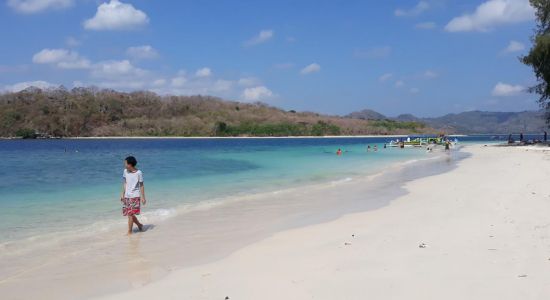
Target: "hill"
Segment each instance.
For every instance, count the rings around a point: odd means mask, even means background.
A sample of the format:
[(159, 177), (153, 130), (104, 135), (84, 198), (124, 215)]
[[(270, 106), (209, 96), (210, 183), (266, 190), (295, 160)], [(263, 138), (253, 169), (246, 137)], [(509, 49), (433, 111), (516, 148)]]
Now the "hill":
[(309, 112), (286, 111), (260, 103), (242, 103), (205, 96), (162, 96), (149, 92), (136, 92), (128, 93), (90, 88), (76, 88), (69, 91), (63, 88), (43, 90), (36, 88), (29, 88), (20, 92), (0, 94), (0, 137), (69, 137), (86, 136), (90, 137), (113, 136), (303, 136), (388, 134), (433, 133), (437, 131), (419, 122), (404, 122), (393, 120), (365, 120), (323, 115)]
[(423, 122), (430, 126), (452, 132), (456, 133), (473, 134), (477, 133), (482, 134), (492, 133), (497, 134), (520, 133), (518, 132), (531, 133), (539, 133), (545, 130), (546, 127), (542, 112), (531, 111), (517, 112), (496, 112), (474, 111), (455, 114), (448, 114), (444, 116), (435, 118), (409, 118), (398, 117), (397, 120), (402, 121), (410, 121)]
[[(410, 114), (402, 114), (394, 118), (387, 119), (402, 122), (424, 123), (429, 127), (438, 129), (446, 133), (477, 134), (503, 134), (524, 132), (525, 133), (539, 133), (547, 129), (544, 119), (544, 113), (535, 111), (511, 112), (470, 111), (454, 114), (448, 114), (440, 117), (428, 118), (420, 118)], [(363, 119), (368, 119), (383, 115), (371, 110), (364, 110), (347, 115), (352, 118)]]
[(346, 117), (355, 119), (370, 120), (381, 120), (388, 119), (387, 117), (382, 114), (370, 109), (365, 109), (357, 112), (353, 112), (347, 115)]

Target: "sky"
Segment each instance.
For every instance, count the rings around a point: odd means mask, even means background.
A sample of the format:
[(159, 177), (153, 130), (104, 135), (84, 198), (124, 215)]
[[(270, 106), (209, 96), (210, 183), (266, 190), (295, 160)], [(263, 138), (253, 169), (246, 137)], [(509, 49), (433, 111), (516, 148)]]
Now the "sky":
[(537, 97), (524, 91), (536, 82), (531, 70), (517, 59), (528, 52), (534, 27), (534, 12), (527, 0), (389, 0), (385, 1), (363, 0), (238, 0), (165, 1), (157, 0), (3, 0), (0, 9), (0, 92), (18, 91), (32, 85), (43, 88), (61, 86), (68, 88), (93, 86), (124, 91), (147, 90), (164, 95), (210, 95), (243, 102), (262, 102), (285, 109), (343, 115), (368, 107), (389, 116), (407, 113), (427, 117), (472, 110), (505, 111), (535, 110)]

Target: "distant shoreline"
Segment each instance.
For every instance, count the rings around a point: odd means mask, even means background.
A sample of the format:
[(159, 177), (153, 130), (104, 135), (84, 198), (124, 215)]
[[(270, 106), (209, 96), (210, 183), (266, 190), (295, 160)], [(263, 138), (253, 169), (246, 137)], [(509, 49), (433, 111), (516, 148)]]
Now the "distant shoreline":
[[(338, 138), (380, 138), (384, 137), (391, 138), (401, 138), (421, 136), (430, 136), (432, 135), (421, 134), (417, 135), (350, 135), (328, 136), (264, 136), (232, 137), (234, 136), (226, 137), (198, 136), (199, 137), (172, 136), (115, 136), (93, 137), (73, 137), (51, 138), (47, 138), (27, 139), (30, 140), (71, 140), (106, 139), (298, 139), (305, 138), (303, 139)], [(14, 137), (0, 137), (0, 140), (21, 140), (24, 138)], [(452, 137), (464, 137), (469, 135), (459, 134), (446, 135)]]

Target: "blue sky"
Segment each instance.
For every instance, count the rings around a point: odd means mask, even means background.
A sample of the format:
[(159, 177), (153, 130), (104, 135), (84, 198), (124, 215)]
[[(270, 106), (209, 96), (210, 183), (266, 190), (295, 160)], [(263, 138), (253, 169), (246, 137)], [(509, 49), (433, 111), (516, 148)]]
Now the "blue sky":
[(470, 110), (516, 111), (537, 109), (536, 96), (525, 93), (524, 89), (535, 82), (530, 69), (519, 62), (517, 57), (527, 52), (534, 25), (534, 16), (527, 0), (434, 0), (414, 1), (394, 0), (384, 1), (332, 0), (225, 1), (219, 0), (186, 1), (120, 0), (5, 0), (0, 9), (0, 34), (2, 38), (0, 61), (0, 91), (15, 91), (31, 85), (42, 87), (63, 85), (68, 88), (92, 85), (126, 91), (149, 90), (164, 94), (206, 94), (247, 102), (261, 101), (284, 108), (334, 114), (344, 114), (366, 107), (391, 116), (403, 113), (412, 113), (419, 116), (433, 116)]

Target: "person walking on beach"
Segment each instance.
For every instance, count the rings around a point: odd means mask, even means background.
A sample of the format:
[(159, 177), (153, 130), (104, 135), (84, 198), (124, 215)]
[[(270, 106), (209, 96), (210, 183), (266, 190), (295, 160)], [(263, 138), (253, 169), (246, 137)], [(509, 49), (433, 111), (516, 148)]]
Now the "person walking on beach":
[(128, 156), (124, 161), (125, 165), (125, 169), (123, 171), (123, 180), (122, 191), (120, 199), (123, 206), (122, 210), (123, 216), (127, 216), (128, 220), (128, 235), (132, 235), (133, 224), (135, 223), (140, 231), (143, 231), (143, 226), (139, 221), (136, 216), (140, 214), (140, 204), (146, 205), (146, 201), (144, 189), (143, 178), (142, 172), (136, 168), (137, 162), (136, 158), (132, 156)]
[(544, 142), (547, 142), (547, 133), (548, 132), (544, 131)]
[(524, 137), (522, 132), (521, 134), (520, 132), (520, 142), (523, 142)]

